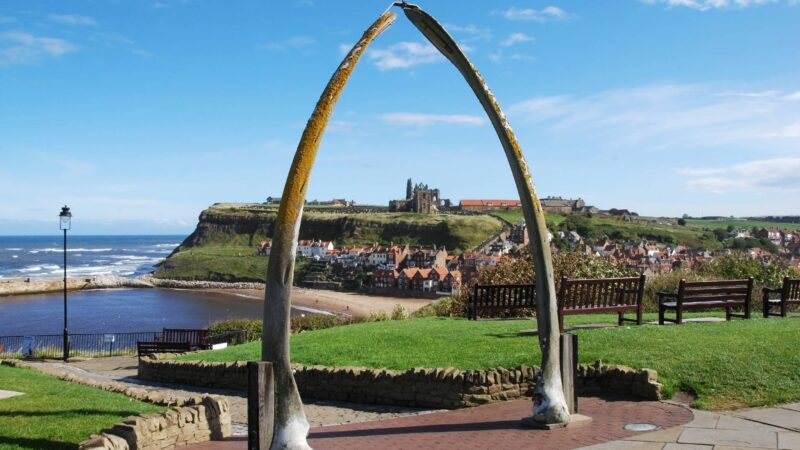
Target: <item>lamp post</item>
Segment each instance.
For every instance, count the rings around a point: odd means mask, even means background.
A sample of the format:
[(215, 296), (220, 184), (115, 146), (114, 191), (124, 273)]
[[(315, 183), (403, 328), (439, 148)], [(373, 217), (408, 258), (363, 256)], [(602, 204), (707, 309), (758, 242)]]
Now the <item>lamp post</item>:
[(64, 282), (63, 286), (64, 302), (64, 319), (63, 342), (63, 360), (67, 361), (69, 357), (69, 347), (67, 321), (67, 232), (71, 227), (71, 219), (72, 215), (68, 206), (65, 205), (62, 209), (59, 215), (60, 221), (60, 229), (63, 230), (64, 238), (64, 251), (63, 255), (64, 261)]

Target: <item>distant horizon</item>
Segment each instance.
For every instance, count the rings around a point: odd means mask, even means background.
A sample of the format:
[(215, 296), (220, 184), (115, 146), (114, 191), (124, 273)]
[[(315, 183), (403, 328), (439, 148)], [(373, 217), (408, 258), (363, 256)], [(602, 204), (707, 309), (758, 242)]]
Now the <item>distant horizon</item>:
[[(197, 223), (192, 228), (185, 231), (155, 232), (126, 232), (122, 233), (118, 232), (104, 232), (100, 233), (94, 232), (86, 233), (78, 231), (74, 228), (68, 232), (68, 237), (75, 236), (89, 237), (94, 236), (144, 236), (187, 237), (195, 230)], [(748, 215), (744, 216), (718, 215), (690, 216), (689, 218), (697, 219), (704, 218), (739, 219), (760, 219), (770, 217), (800, 217), (800, 214), (770, 214), (768, 215)], [(60, 239), (64, 236), (60, 230), (57, 232), (46, 232), (8, 233), (0, 234), (0, 238), (7, 237), (56, 237)], [(659, 216), (641, 215), (640, 213), (639, 217), (655, 219), (661, 218), (678, 219), (682, 216), (671, 216), (665, 215)], [(53, 223), (43, 221), (38, 223), (43, 226), (57, 227), (58, 223), (54, 219)], [(361, 204), (367, 206), (382, 206), (380, 205), (375, 205)], [(3, 229), (2, 222), (0, 220), (0, 229)], [(240, 203), (238, 202), (226, 202), (229, 203)]]

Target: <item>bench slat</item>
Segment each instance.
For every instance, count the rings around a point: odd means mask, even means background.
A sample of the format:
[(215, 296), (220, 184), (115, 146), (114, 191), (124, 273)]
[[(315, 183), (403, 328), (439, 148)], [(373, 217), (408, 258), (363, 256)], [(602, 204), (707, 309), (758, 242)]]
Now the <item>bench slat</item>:
[(723, 300), (731, 299), (742, 300), (746, 299), (748, 297), (746, 293), (741, 294), (702, 294), (684, 295), (681, 300), (685, 303), (690, 302), (702, 301)]
[(689, 288), (687, 287), (684, 291), (684, 296), (692, 295), (705, 294), (745, 294), (748, 292), (748, 288), (746, 285), (742, 287), (720, 288), (705, 288), (701, 289), (697, 288)]
[(748, 285), (749, 281), (747, 278), (742, 280), (730, 280), (708, 281), (685, 281), (684, 284), (687, 289), (699, 287), (734, 286)]

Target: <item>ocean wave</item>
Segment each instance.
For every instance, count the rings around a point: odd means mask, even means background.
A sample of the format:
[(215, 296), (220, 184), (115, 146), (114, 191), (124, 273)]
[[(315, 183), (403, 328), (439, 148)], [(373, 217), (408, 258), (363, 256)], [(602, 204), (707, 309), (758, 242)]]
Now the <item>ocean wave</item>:
[[(106, 252), (114, 250), (111, 248), (85, 249), (87, 248), (68, 248), (66, 252)], [(39, 249), (30, 250), (29, 253), (36, 254), (41, 252), (48, 253), (63, 253), (63, 248), (43, 248)]]
[(125, 260), (136, 261), (146, 261), (150, 260), (157, 261), (161, 260), (163, 258), (156, 258), (147, 256), (127, 255), (110, 255), (109, 257), (113, 259)]
[(24, 249), (20, 248), (5, 248), (5, 250), (10, 251), (21, 251)]
[(176, 247), (180, 245), (180, 243), (167, 243), (165, 244), (159, 244), (153, 245), (154, 247), (161, 248), (165, 248), (169, 247), (172, 248)]
[(60, 266), (56, 265), (48, 264), (44, 264), (42, 265), (29, 266), (18, 270), (21, 272), (27, 273), (32, 272), (38, 272), (44, 270), (51, 270), (60, 269)]
[(12, 258), (18, 258), (18, 255), (12, 255)]

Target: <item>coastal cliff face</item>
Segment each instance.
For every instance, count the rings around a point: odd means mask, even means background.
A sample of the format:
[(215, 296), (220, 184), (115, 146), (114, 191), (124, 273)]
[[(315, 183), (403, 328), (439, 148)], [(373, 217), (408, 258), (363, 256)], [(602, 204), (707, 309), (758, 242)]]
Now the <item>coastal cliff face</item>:
[[(318, 210), (304, 212), (300, 230), (300, 239), (316, 239), (333, 242), (338, 245), (369, 245), (377, 242), (386, 243), (392, 242), (426, 246), (444, 246), (459, 253), (470, 249), (502, 228), (502, 223), (495, 218), (487, 216), (429, 215), (402, 213), (340, 213), (331, 208), (330, 212)], [(201, 213), (196, 229), (181, 245), (179, 250), (208, 245), (231, 244), (253, 246), (273, 235), (277, 210), (259, 205), (222, 205), (213, 206)]]
[[(273, 235), (277, 213), (276, 207), (258, 204), (214, 204), (200, 214), (197, 229), (159, 266), (154, 275), (163, 278), (222, 281), (264, 281), (267, 257), (257, 256), (256, 249), (260, 241), (268, 239)], [(308, 210), (304, 213), (300, 231), (300, 239), (316, 239), (333, 242), (337, 246), (367, 246), (376, 243), (391, 243), (430, 247), (435, 245), (457, 254), (471, 249), (502, 229), (503, 223), (494, 217), (478, 215), (424, 214), (376, 212), (348, 212), (330, 208)]]

